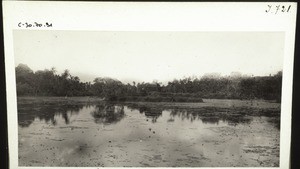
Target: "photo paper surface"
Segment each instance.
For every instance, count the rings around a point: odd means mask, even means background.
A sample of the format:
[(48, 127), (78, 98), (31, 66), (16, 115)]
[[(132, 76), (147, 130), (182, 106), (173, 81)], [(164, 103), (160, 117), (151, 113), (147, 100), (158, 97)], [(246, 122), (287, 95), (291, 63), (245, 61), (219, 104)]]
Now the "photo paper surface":
[(285, 169), (289, 167), (292, 88), (296, 7), (296, 3), (212, 3), (96, 2), (24, 2), (4, 1), (5, 60), (7, 92), (10, 165), (13, 168), (28, 168), (43, 167), (50, 168), (150, 167), (251, 168), (278, 168)]

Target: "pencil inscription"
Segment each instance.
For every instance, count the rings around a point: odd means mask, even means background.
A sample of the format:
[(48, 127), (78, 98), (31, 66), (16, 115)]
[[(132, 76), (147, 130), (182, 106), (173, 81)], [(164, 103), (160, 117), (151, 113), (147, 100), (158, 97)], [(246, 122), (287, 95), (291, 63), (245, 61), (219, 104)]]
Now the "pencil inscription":
[(281, 13), (288, 13), (290, 11), (291, 5), (287, 6), (283, 5), (278, 5), (274, 6), (270, 5), (267, 5), (267, 9), (264, 11), (267, 13), (272, 13), (276, 14), (280, 12)]
[(33, 22), (34, 23), (26, 22), (19, 22), (18, 25), (19, 28), (27, 28), (42, 27), (53, 27), (53, 24), (48, 22), (43, 23)]

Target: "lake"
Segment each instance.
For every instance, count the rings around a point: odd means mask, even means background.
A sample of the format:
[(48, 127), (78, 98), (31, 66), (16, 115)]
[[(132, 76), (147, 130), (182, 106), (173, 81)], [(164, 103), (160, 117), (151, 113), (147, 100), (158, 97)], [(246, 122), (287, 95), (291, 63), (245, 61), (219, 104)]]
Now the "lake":
[(115, 167), (148, 167), (152, 166), (161, 167), (231, 167), (238, 166), (245, 167), (266, 166), (270, 167), (279, 165), (280, 117), (280, 104), (264, 101), (218, 100), (211, 100), (205, 99), (203, 103), (109, 103), (101, 101), (97, 102), (68, 102), (68, 104), (47, 102), (35, 102), (18, 100), (18, 140), (19, 166), (58, 166)]

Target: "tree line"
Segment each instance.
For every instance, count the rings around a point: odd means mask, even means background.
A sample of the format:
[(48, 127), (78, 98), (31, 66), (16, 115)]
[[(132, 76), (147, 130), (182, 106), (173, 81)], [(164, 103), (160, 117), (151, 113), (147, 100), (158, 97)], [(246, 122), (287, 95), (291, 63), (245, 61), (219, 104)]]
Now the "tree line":
[(98, 96), (113, 101), (124, 101), (128, 100), (137, 101), (141, 101), (141, 97), (145, 101), (199, 101), (198, 98), (232, 99), (258, 99), (275, 100), (280, 101), (281, 97), (282, 73), (280, 70), (276, 75), (262, 76), (244, 76), (237, 74), (230, 76), (222, 76), (214, 74), (206, 75), (200, 78), (188, 77), (180, 79), (176, 79), (165, 84), (156, 81), (151, 83), (138, 83), (134, 82), (125, 84), (118, 80), (106, 77), (98, 77), (93, 80), (93, 82), (81, 82), (79, 77), (71, 75), (69, 70), (65, 70), (62, 74), (58, 74), (54, 68), (42, 70), (34, 71), (24, 64), (19, 64), (16, 68), (16, 77), (17, 95), (20, 96)]

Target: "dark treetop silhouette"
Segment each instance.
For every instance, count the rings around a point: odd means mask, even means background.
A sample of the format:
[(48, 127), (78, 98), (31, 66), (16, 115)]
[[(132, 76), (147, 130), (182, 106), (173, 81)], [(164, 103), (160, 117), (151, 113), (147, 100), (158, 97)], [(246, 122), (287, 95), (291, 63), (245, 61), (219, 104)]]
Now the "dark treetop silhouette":
[(144, 83), (145, 82), (139, 83), (125, 84), (118, 80), (106, 77), (96, 77), (93, 82), (81, 82), (79, 77), (71, 75), (68, 69), (61, 74), (57, 74), (55, 68), (42, 70), (34, 71), (24, 64), (19, 64), (16, 68), (17, 95), (20, 96), (98, 96), (110, 101), (153, 101), (160, 102), (164, 101), (171, 102), (202, 102), (202, 98), (231, 99), (258, 99), (275, 100), (280, 103), (281, 96), (282, 74), (280, 70), (276, 75), (264, 76), (204, 76), (200, 78), (193, 78), (189, 77), (171, 81), (164, 85), (160, 82)]

